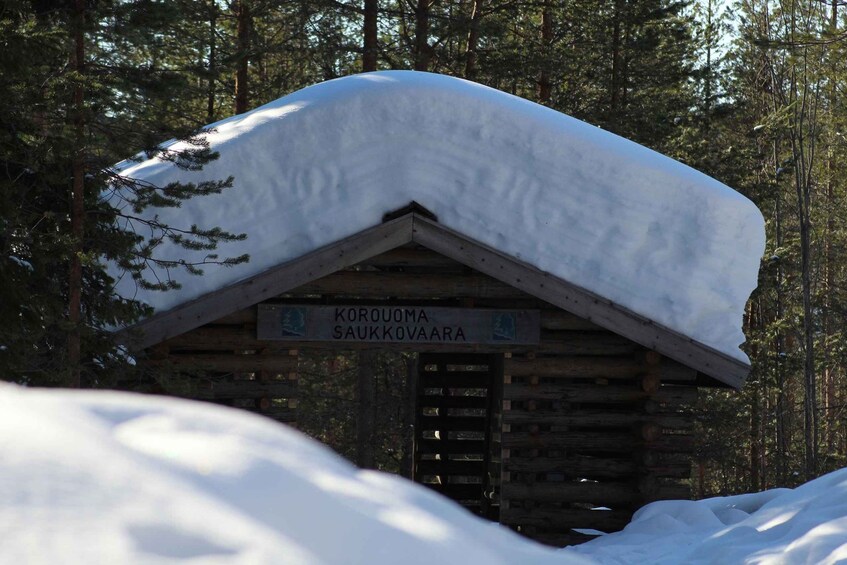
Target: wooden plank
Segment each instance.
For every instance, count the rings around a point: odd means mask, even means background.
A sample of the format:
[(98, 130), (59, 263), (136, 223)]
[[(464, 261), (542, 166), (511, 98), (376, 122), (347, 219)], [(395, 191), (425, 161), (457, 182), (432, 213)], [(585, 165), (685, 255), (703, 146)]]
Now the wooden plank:
[(695, 402), (697, 397), (697, 389), (692, 387), (684, 387), (662, 386), (653, 396), (639, 388), (619, 385), (612, 385), (600, 386), (589, 384), (572, 384), (563, 382), (561, 383), (545, 383), (536, 385), (512, 383), (504, 388), (504, 399), (514, 401), (539, 400), (552, 401), (563, 401), (581, 403), (592, 403), (627, 404), (641, 402), (647, 399), (652, 399), (660, 404), (681, 405)]
[(693, 417), (679, 414), (652, 414), (648, 416), (635, 410), (621, 411), (578, 409), (561, 410), (539, 409), (531, 411), (513, 408), (503, 413), (503, 422), (514, 425), (545, 424), (560, 426), (612, 428), (630, 427), (634, 425), (648, 420), (656, 423), (664, 428), (675, 429), (690, 429), (694, 426)]
[(514, 401), (525, 401), (529, 400), (544, 401), (560, 401), (582, 403), (633, 404), (649, 398), (648, 394), (633, 386), (623, 386), (615, 385), (599, 386), (592, 384), (573, 384), (563, 383), (533, 385), (514, 383), (504, 386), (503, 399)]
[(553, 276), (534, 267), (422, 217), (414, 216), (413, 241), (548, 302), (621, 335), (735, 388), (741, 388), (750, 370), (748, 364), (692, 339), (583, 288)]
[(539, 474), (554, 473), (561, 474), (567, 478), (632, 478), (639, 467), (632, 457), (620, 458), (608, 458), (580, 456), (575, 455), (566, 457), (513, 457), (502, 460), (504, 469), (513, 473), (522, 473)]
[(437, 475), (480, 476), (485, 470), (485, 461), (481, 459), (477, 460), (422, 460), (418, 462), (417, 466), (419, 474), (424, 475)]
[(464, 396), (422, 395), (418, 397), (418, 408), (425, 408), (454, 409), (486, 409), (488, 405), (488, 398), (480, 396)]
[(230, 381), (204, 382), (197, 384), (191, 395), (192, 398), (207, 400), (216, 399), (258, 399), (263, 397), (274, 398), (289, 398), (297, 396), (297, 382), (279, 381), (269, 381), (265, 382), (248, 380), (240, 381)]
[(381, 224), (292, 260), (235, 284), (215, 291), (165, 312), (160, 313), (116, 333), (115, 337), (118, 342), (134, 350), (139, 350), (168, 339), (227, 315), (234, 313), (299, 286), (355, 264), (367, 258), (411, 242), (412, 214)]
[(631, 453), (643, 443), (639, 438), (630, 433), (576, 432), (540, 432), (536, 433), (519, 431), (502, 432), (501, 439), (501, 446), (506, 449), (523, 449), (527, 448), (544, 449), (554, 448), (561, 449), (577, 450), (583, 453), (597, 452), (614, 453)]
[(457, 501), (466, 500), (479, 500), (482, 496), (482, 484), (465, 484), (458, 483), (454, 484), (425, 484), (425, 486), (445, 496)]
[(440, 416), (424, 416), (420, 417), (420, 432), (431, 430), (447, 429), (451, 431), (485, 431), (487, 428), (487, 419), (485, 416), (477, 417), (464, 417), (448, 416), (444, 418)]
[(532, 358), (514, 357), (505, 360), (505, 372), (513, 376), (530, 376), (568, 378), (588, 378), (633, 379), (640, 373), (646, 370), (645, 364), (631, 357), (573, 356), (539, 357)]
[(341, 271), (289, 290), (287, 294), (294, 296), (336, 296), (368, 298), (402, 297), (406, 299), (425, 298), (446, 298), (469, 297), (492, 298), (524, 298), (526, 294), (515, 288), (488, 276), (477, 274), (458, 275), (453, 274), (404, 273), (372, 271)]
[(420, 439), (416, 442), (421, 454), (440, 454), (444, 455), (475, 454), (483, 454), (487, 448), (485, 440), (460, 440), (438, 439)]
[(192, 354), (182, 355), (172, 354), (165, 359), (144, 361), (148, 365), (153, 366), (172, 367), (177, 370), (197, 370), (221, 372), (232, 372), (249, 373), (263, 371), (274, 373), (284, 373), (296, 370), (299, 362), (298, 357), (285, 355), (259, 355), (249, 354), (245, 355), (235, 354), (228, 355), (224, 354)]
[(500, 520), (502, 524), (514, 526), (534, 526), (545, 529), (567, 530), (572, 528), (595, 529), (606, 532), (618, 531), (628, 524), (632, 517), (632, 512), (628, 510), (597, 510), (573, 508), (534, 508), (528, 509), (511, 507), (501, 511)]
[(358, 264), (357, 267), (376, 267), (380, 268), (397, 267), (451, 268), (466, 269), (464, 265), (442, 255), (425, 248), (403, 246), (383, 253), (365, 260)]
[(625, 482), (588, 482), (541, 483), (527, 484), (511, 482), (501, 485), (501, 496), (512, 501), (523, 500), (533, 500), (543, 502), (591, 503), (600, 506), (608, 506), (627, 505), (641, 500), (641, 495), (632, 484)]

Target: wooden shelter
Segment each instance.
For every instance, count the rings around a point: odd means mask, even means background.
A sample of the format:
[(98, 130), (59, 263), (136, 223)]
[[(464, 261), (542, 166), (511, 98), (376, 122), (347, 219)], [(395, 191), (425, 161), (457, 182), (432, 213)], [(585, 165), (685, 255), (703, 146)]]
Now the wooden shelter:
[(255, 411), (287, 423), (297, 420), (298, 353), (310, 349), (390, 349), (419, 353), (416, 371), (412, 371), (415, 421), (414, 478), (479, 513), (547, 543), (562, 544), (580, 540), (573, 527), (614, 531), (627, 523), (635, 509), (652, 500), (689, 497), (690, 454), (694, 446), (690, 410), (700, 386), (741, 386), (750, 366), (604, 298), (440, 224), (430, 212), (413, 203), (366, 230), (154, 316), (121, 333), (121, 339), (143, 352), (146, 363), (172, 367), (199, 375), (186, 395), (206, 400), (238, 400)]

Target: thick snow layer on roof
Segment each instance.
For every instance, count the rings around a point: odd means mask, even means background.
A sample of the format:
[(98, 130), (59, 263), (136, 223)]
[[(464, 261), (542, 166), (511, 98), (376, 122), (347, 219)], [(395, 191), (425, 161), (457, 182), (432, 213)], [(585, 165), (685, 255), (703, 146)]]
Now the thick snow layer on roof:
[(258, 415), (203, 403), (119, 393), (30, 390), (0, 384), (0, 563), (18, 565), (69, 563), (89, 564), (182, 563), (222, 564), (449, 565), (489, 564), (560, 565), (592, 562), (569, 551), (560, 552), (526, 540), (506, 528), (486, 522), (430, 490), (399, 477), (358, 469), (299, 433)]
[(777, 489), (756, 493), (694, 501), (666, 501), (653, 503), (639, 510), (624, 531), (604, 536), (573, 549), (604, 564), (660, 565), (697, 564), (805, 564), (828, 565), (847, 562), (847, 469), (842, 469), (793, 489)]
[[(198, 172), (188, 172), (157, 159), (123, 167), (123, 174), (157, 184), (235, 177), (235, 188), (218, 195), (194, 199), (178, 209), (154, 211), (165, 221), (184, 228), (192, 224), (248, 233), (248, 241), (222, 247), (221, 256), (250, 252), (251, 263), (231, 269), (208, 267), (204, 277), (182, 277), (183, 290), (154, 294), (138, 290), (128, 277), (117, 286), (121, 295), (138, 298), (162, 311), (380, 223), (383, 214), (416, 201), (435, 213), (442, 224), (602, 296), (737, 359), (747, 360), (738, 347), (744, 340), (741, 325), (744, 304), (756, 285), (759, 260), (764, 248), (763, 218), (757, 208), (739, 193), (690, 168), (636, 144), (555, 111), (484, 86), (446, 76), (402, 71), (357, 75), (312, 86), (242, 115), (215, 124), (207, 139), (221, 157)], [(162, 247), (162, 257), (180, 258), (183, 251)]]

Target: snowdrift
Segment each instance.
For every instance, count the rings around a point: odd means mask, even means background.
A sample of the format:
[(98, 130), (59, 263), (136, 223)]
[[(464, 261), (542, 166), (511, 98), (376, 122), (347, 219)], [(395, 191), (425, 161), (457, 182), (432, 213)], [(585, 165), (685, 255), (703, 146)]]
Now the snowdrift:
[[(221, 227), (232, 232), (248, 234), (248, 242), (223, 246), (220, 256), (251, 253), (251, 263), (229, 269), (208, 267), (204, 278), (181, 277), (184, 287), (179, 292), (153, 293), (139, 290), (127, 276), (117, 287), (122, 296), (141, 299), (161, 312), (375, 225), (384, 215), (415, 200), (436, 214), (443, 225), (595, 293), (737, 359), (747, 361), (738, 347), (744, 340), (741, 327), (744, 304), (756, 285), (759, 260), (764, 248), (764, 222), (757, 208), (743, 196), (713, 179), (643, 147), (537, 104), (465, 80), (424, 73), (398, 71), (356, 75), (315, 85), (242, 115), (212, 125), (206, 139), (221, 157), (198, 172), (188, 172), (160, 159), (118, 165), (121, 174), (158, 185), (235, 177), (235, 187), (219, 195), (195, 199), (176, 209), (148, 211), (173, 226)], [(159, 256), (170, 259), (184, 258), (184, 251), (163, 245)]]
[(0, 563), (20, 565), (38, 563), (121, 564), (140, 563), (397, 565), (499, 564), (546, 565), (590, 562), (578, 556), (559, 553), (522, 538), (503, 527), (480, 520), (452, 502), (408, 480), (375, 472), (361, 471), (303, 435), (270, 420), (241, 411), (201, 403), (120, 393), (51, 391), (34, 391), (0, 384)]
[(775, 489), (763, 492), (697, 501), (666, 501), (653, 503), (644, 507), (635, 514), (631, 523), (621, 532), (608, 535), (574, 548), (579, 553), (591, 557), (604, 564), (763, 564), (801, 564), (830, 565), (847, 562), (847, 469), (842, 469), (814, 480), (795, 489)]
[(0, 384), (0, 563), (29, 564), (201, 563), (205, 564), (459, 565), (675, 564), (798, 563), (831, 564), (847, 561), (847, 468), (797, 488), (697, 501), (664, 501), (643, 507), (623, 532), (607, 535), (583, 545), (561, 550), (549, 549), (475, 517), (451, 501), (405, 479), (356, 468), (322, 446), (283, 425), (249, 413), (202, 403), (124, 393), (32, 390)]

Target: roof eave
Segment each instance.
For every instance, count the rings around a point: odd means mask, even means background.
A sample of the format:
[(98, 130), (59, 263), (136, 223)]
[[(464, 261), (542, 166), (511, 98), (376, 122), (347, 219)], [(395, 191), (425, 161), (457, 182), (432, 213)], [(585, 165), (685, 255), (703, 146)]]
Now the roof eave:
[(749, 365), (600, 296), (463, 235), (419, 214), (414, 212), (378, 225), (300, 257), (151, 317), (118, 332), (117, 340), (133, 349), (140, 350), (178, 335), (277, 295), (400, 246), (414, 242), (581, 317), (681, 363), (734, 388), (741, 388), (750, 370)]

